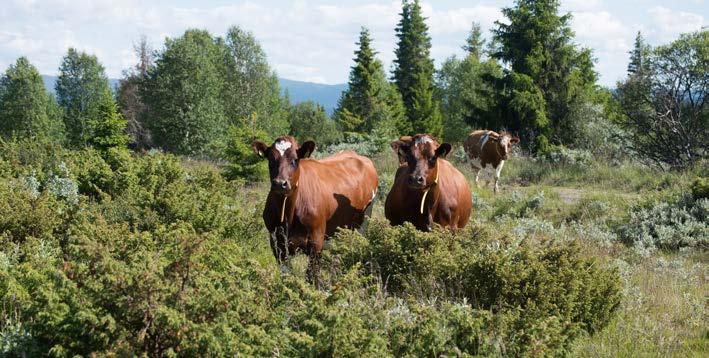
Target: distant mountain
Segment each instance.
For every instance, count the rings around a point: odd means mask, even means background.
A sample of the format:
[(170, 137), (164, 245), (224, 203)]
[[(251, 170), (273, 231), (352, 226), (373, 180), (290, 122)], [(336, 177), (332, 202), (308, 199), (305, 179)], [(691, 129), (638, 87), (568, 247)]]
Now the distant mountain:
[(279, 83), (282, 91), (288, 90), (291, 102), (296, 103), (311, 100), (323, 106), (329, 114), (332, 114), (337, 106), (341, 93), (347, 89), (347, 84), (337, 84), (333, 85), (321, 84), (279, 78)]
[[(50, 94), (55, 94), (55, 84), (57, 80), (57, 76), (46, 75), (42, 75), (42, 77), (45, 87)], [(113, 89), (117, 88), (119, 80), (117, 79), (109, 79), (109, 84), (112, 89)]]
[[(279, 78), (279, 83), (283, 94), (287, 89), (292, 103), (296, 103), (311, 100), (323, 106), (329, 114), (333, 113), (342, 92), (347, 89), (347, 84), (340, 84), (330, 85), (299, 81)], [(54, 94), (57, 76), (42, 75), (45, 86), (50, 93)], [(119, 81), (118, 79), (109, 79), (109, 83), (112, 88), (116, 88)]]

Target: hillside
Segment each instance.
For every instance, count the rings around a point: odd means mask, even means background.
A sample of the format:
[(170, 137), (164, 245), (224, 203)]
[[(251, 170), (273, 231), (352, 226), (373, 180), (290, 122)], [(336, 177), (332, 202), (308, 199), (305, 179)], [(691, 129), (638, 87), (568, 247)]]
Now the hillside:
[[(338, 84), (332, 85), (322, 84), (279, 78), (279, 84), (284, 94), (287, 89), (292, 103), (296, 103), (311, 100), (323, 106), (329, 114), (332, 114), (338, 102), (341, 92), (346, 89), (347, 84)], [(55, 83), (58, 77), (49, 75), (42, 75), (43, 81), (45, 86), (50, 93), (54, 93)], [(109, 79), (110, 87), (115, 88), (118, 84), (118, 79)]]

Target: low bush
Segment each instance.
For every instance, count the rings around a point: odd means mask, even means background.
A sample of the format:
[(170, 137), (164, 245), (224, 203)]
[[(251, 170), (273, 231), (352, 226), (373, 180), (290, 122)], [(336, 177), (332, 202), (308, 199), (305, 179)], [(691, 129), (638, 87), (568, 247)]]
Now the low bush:
[(709, 244), (709, 199), (703, 198), (696, 199), (690, 195), (685, 195), (671, 202), (658, 202), (648, 207), (639, 207), (631, 211), (629, 222), (621, 227), (620, 232), (622, 238), (628, 244), (645, 248), (655, 248), (675, 250), (684, 247), (708, 248)]
[[(409, 226), (391, 228), (381, 220), (373, 220), (364, 236), (352, 231), (340, 231), (325, 255), (323, 271), (328, 291), (319, 291), (294, 274), (278, 274), (259, 212), (265, 192), (226, 180), (214, 166), (186, 165), (177, 157), (156, 152), (141, 157), (118, 154), (107, 161), (90, 150), (49, 153), (47, 148), (29, 145), (28, 150), (14, 143), (0, 154), (2, 173), (0, 180), (0, 356), (236, 356), (361, 356), (546, 355), (567, 353), (570, 342), (582, 332), (593, 332), (606, 325), (619, 299), (617, 274), (580, 255), (577, 245), (545, 238), (498, 237), (484, 227), (473, 227), (458, 234), (445, 231), (421, 233)], [(542, 206), (541, 196), (525, 201), (518, 212), (531, 213)], [(27, 151), (47, 160), (39, 163)]]
[(590, 164), (592, 159), (592, 155), (589, 151), (581, 149), (570, 149), (563, 146), (550, 146), (547, 150), (539, 154), (538, 158), (543, 161), (551, 164), (560, 165), (571, 165), (586, 166)]
[(513, 355), (530, 354), (532, 349), (550, 354), (562, 353), (581, 332), (595, 332), (609, 322), (621, 299), (621, 282), (615, 270), (601, 268), (595, 260), (580, 256), (578, 245), (572, 242), (547, 239), (532, 242), (493, 235), (483, 227), (472, 227), (457, 235), (449, 231), (419, 232), (410, 225), (391, 227), (384, 222), (375, 220), (370, 224), (365, 237), (355, 232), (343, 231), (335, 238), (330, 257), (334, 266), (345, 270), (362, 262), (373, 275), (380, 277), (388, 292), (405, 297), (414, 297), (420, 300), (435, 297), (446, 297), (454, 302), (463, 300), (474, 309), (489, 310), (507, 318), (514, 316), (513, 332), (504, 343)]

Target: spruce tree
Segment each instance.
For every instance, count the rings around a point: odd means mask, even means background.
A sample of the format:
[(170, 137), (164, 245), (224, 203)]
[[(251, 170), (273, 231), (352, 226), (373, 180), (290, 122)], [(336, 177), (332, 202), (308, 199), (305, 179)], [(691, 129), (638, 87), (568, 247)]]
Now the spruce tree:
[(395, 89), (391, 87), (385, 76), (382, 63), (375, 58), (376, 52), (372, 49), (369, 31), (362, 27), (358, 43), (358, 48), (355, 52), (354, 64), (351, 68), (348, 89), (342, 94), (334, 116), (342, 130), (346, 132), (352, 132), (369, 133), (377, 129), (380, 135), (395, 136), (397, 131), (397, 123), (403, 118), (400, 109), (400, 100), (396, 93), (392, 93)]
[(64, 110), (64, 120), (69, 144), (75, 147), (82, 147), (86, 145), (93, 132), (91, 125), (92, 121), (97, 115), (105, 93), (110, 90), (108, 82), (104, 69), (95, 56), (70, 48), (59, 69), (60, 73), (55, 87), (59, 104)]
[(644, 75), (648, 66), (648, 60), (650, 52), (650, 47), (646, 44), (644, 38), (639, 30), (636, 36), (633, 50), (629, 51), (630, 57), (630, 61), (627, 68), (628, 75), (638, 74), (636, 75)]
[(471, 29), (463, 47), (461, 48), (466, 52), (467, 56), (473, 56), (479, 60), (482, 55), (485, 41), (482, 37), (481, 29), (479, 23), (473, 22)]
[(7, 137), (17, 136), (22, 137), (30, 137), (45, 136), (60, 141), (63, 127), (61, 113), (53, 97), (47, 93), (41, 77), (36, 68), (24, 57), (19, 57), (14, 65), (10, 65), (6, 72), (0, 79), (0, 136)]
[(406, 111), (406, 118), (410, 125), (409, 133), (424, 132), (439, 136), (441, 132), (441, 119), (437, 101), (433, 98), (433, 80), (434, 68), (433, 61), (430, 57), (431, 44), (427, 26), (421, 12), (421, 8), (418, 0), (411, 1), (403, 0), (401, 18), (396, 28), (397, 43), (395, 64), (393, 76), (401, 95)]
[(104, 153), (108, 152), (111, 148), (125, 148), (129, 138), (126, 132), (126, 121), (119, 112), (112, 95), (110, 91), (104, 91), (96, 113), (96, 117), (92, 119), (92, 125), (93, 131), (87, 143)]
[(585, 104), (592, 95), (597, 75), (593, 68), (593, 60), (590, 50), (577, 48), (573, 40), (574, 34), (569, 25), (571, 18), (570, 14), (558, 15), (559, 0), (517, 0), (513, 7), (502, 9), (503, 14), (509, 21), (505, 23), (498, 22), (494, 34), (496, 46), (493, 56), (509, 65), (506, 81), (509, 88), (506, 101), (501, 102), (502, 111), (513, 110), (510, 114), (509, 129), (522, 132), (523, 139), (535, 140), (537, 149), (542, 149), (544, 143), (552, 142), (559, 144), (572, 142), (577, 135), (576, 131), (582, 121), (586, 120), (577, 109)]

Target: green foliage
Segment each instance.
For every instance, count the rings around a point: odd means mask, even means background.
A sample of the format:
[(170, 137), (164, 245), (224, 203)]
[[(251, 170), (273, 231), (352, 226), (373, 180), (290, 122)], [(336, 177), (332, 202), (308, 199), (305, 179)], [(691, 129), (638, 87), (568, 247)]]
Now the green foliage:
[(87, 145), (95, 130), (93, 126), (94, 122), (99, 115), (100, 107), (104, 101), (106, 93), (110, 93), (109, 84), (102, 65), (98, 61), (96, 57), (70, 48), (63, 59), (59, 69), (59, 75), (56, 85), (56, 92), (59, 105), (64, 109), (64, 123), (66, 128), (67, 138), (70, 145), (78, 149)]
[(586, 167), (592, 162), (592, 154), (586, 150), (578, 149), (571, 149), (561, 146), (549, 145), (544, 152), (539, 153), (539, 159), (547, 163), (554, 165), (575, 166)]
[[(641, 67), (637, 70), (630, 71), (627, 79), (619, 83), (616, 95), (625, 116), (619, 123), (630, 133), (629, 144), (642, 158), (661, 167), (670, 167), (675, 169), (688, 168), (707, 156), (709, 112), (705, 99), (709, 88), (706, 75), (709, 71), (709, 31), (701, 30), (693, 33), (684, 34), (670, 44), (656, 48), (651, 51), (639, 40), (636, 50), (632, 54), (631, 65)], [(632, 64), (644, 60), (640, 65)]]
[(221, 39), (212, 37), (208, 32), (201, 30), (188, 30), (180, 38), (166, 39), (164, 51), (158, 55), (154, 69), (148, 70), (148, 76), (141, 95), (148, 107), (146, 123), (152, 134), (153, 141), (157, 146), (176, 153), (185, 154), (200, 154), (206, 152), (209, 144), (214, 141), (223, 138), (227, 125), (226, 113), (224, 108), (225, 104), (220, 98), (224, 87), (224, 60), (226, 56), (226, 47)]
[(61, 113), (54, 98), (46, 92), (41, 76), (35, 67), (24, 57), (19, 57), (14, 65), (9, 66), (4, 75), (0, 79), (0, 136), (7, 138), (15, 136), (20, 137), (29, 137), (46, 136), (58, 141), (63, 140), (63, 123), (61, 119)]
[(473, 128), (502, 129), (499, 116), (497, 112), (497, 94), (492, 82), (503, 78), (502, 68), (493, 60), (481, 62), (478, 54), (480, 50), (475, 50), (462, 60), (452, 57), (448, 58), (442, 65), (436, 76), (437, 96), (440, 100), (443, 131), (443, 138), (447, 141), (462, 142)]
[(658, 202), (649, 207), (639, 207), (632, 211), (630, 221), (621, 230), (621, 237), (629, 244), (643, 248), (678, 249), (684, 247), (708, 248), (709, 244), (709, 199), (703, 198), (694, 199), (691, 195), (686, 195), (672, 202)]
[(393, 75), (394, 80), (401, 94), (406, 112), (406, 119), (410, 124), (409, 133), (429, 133), (435, 136), (441, 136), (442, 129), (439, 105), (433, 94), (434, 84), (433, 78), (434, 72), (433, 61), (430, 57), (431, 44), (427, 26), (421, 13), (421, 8), (418, 0), (412, 2), (403, 0), (401, 18), (396, 28), (397, 43), (395, 64)]
[[(508, 354), (523, 355), (535, 351), (550, 355), (562, 353), (581, 332), (595, 332), (608, 323), (619, 304), (621, 295), (620, 279), (615, 271), (598, 268), (596, 261), (580, 256), (578, 244), (550, 240), (532, 243), (496, 237), (481, 228), (472, 228), (459, 234), (443, 231), (422, 234), (410, 225), (391, 227), (380, 221), (371, 222), (365, 238), (354, 232), (342, 231), (333, 243), (333, 261), (345, 268), (368, 261), (372, 272), (384, 279), (389, 292), (416, 297), (451, 297), (468, 303), (474, 309), (494, 311), (497, 318), (511, 325), (497, 333), (504, 343)], [(470, 354), (480, 353), (471, 349)]]
[(92, 122), (93, 132), (86, 142), (100, 151), (105, 152), (112, 148), (125, 148), (129, 138), (126, 134), (126, 121), (118, 111), (116, 105), (110, 92), (105, 92), (101, 102), (98, 106), (96, 117)]
[(311, 101), (307, 101), (296, 104), (290, 108), (290, 135), (294, 136), (301, 143), (308, 140), (314, 140), (319, 146), (325, 146), (339, 141), (341, 134), (337, 129), (334, 121), (330, 119), (322, 106)]
[(695, 180), (692, 184), (691, 189), (692, 195), (695, 200), (704, 199), (709, 198), (709, 178), (704, 177), (700, 177)]
[(265, 133), (256, 129), (251, 131), (244, 127), (230, 127), (225, 155), (229, 163), (224, 169), (224, 175), (227, 180), (234, 180), (240, 178), (249, 181), (256, 181), (265, 179), (268, 173), (266, 161), (254, 153), (251, 144), (254, 140), (260, 140), (267, 143), (271, 138)]
[(577, 136), (574, 130), (586, 119), (571, 109), (590, 100), (597, 76), (594, 70), (590, 50), (577, 48), (573, 40), (574, 35), (569, 24), (572, 15), (558, 15), (559, 1), (555, 0), (534, 1), (518, 0), (513, 7), (503, 9), (503, 15), (510, 20), (504, 23), (496, 22), (497, 28), (493, 30), (496, 45), (492, 56), (510, 65), (506, 81), (510, 86), (511, 91), (505, 95), (507, 100), (500, 103), (503, 109), (508, 106), (512, 109), (512, 117), (508, 124), (508, 129), (523, 132), (536, 149), (541, 149), (544, 141), (535, 138), (542, 135), (555, 144), (568, 143)]
[(375, 58), (376, 53), (371, 47), (371, 39), (367, 28), (362, 28), (358, 44), (359, 48), (355, 52), (354, 64), (351, 69), (348, 89), (343, 92), (334, 115), (341, 130), (349, 132), (369, 133), (375, 129), (381, 132), (388, 132), (391, 137), (396, 135), (403, 119), (403, 113), (401, 100), (396, 88), (390, 85), (386, 79), (381, 61)]
[(630, 52), (630, 61), (628, 65), (627, 70), (628, 74), (633, 75), (635, 74), (640, 75), (647, 73), (649, 64), (648, 62), (650, 54), (651, 48), (645, 41), (640, 31), (639, 30), (635, 38), (634, 47)]
[(264, 51), (252, 33), (245, 31), (237, 26), (228, 29), (225, 40), (228, 51), (225, 79), (224, 100), (226, 115), (231, 125), (243, 125), (253, 116), (258, 117), (257, 125), (259, 130), (264, 131), (268, 136), (275, 137), (287, 133), (289, 129), (288, 114), (287, 108), (289, 104), (281, 96), (277, 77), (275, 72), (271, 70)]

